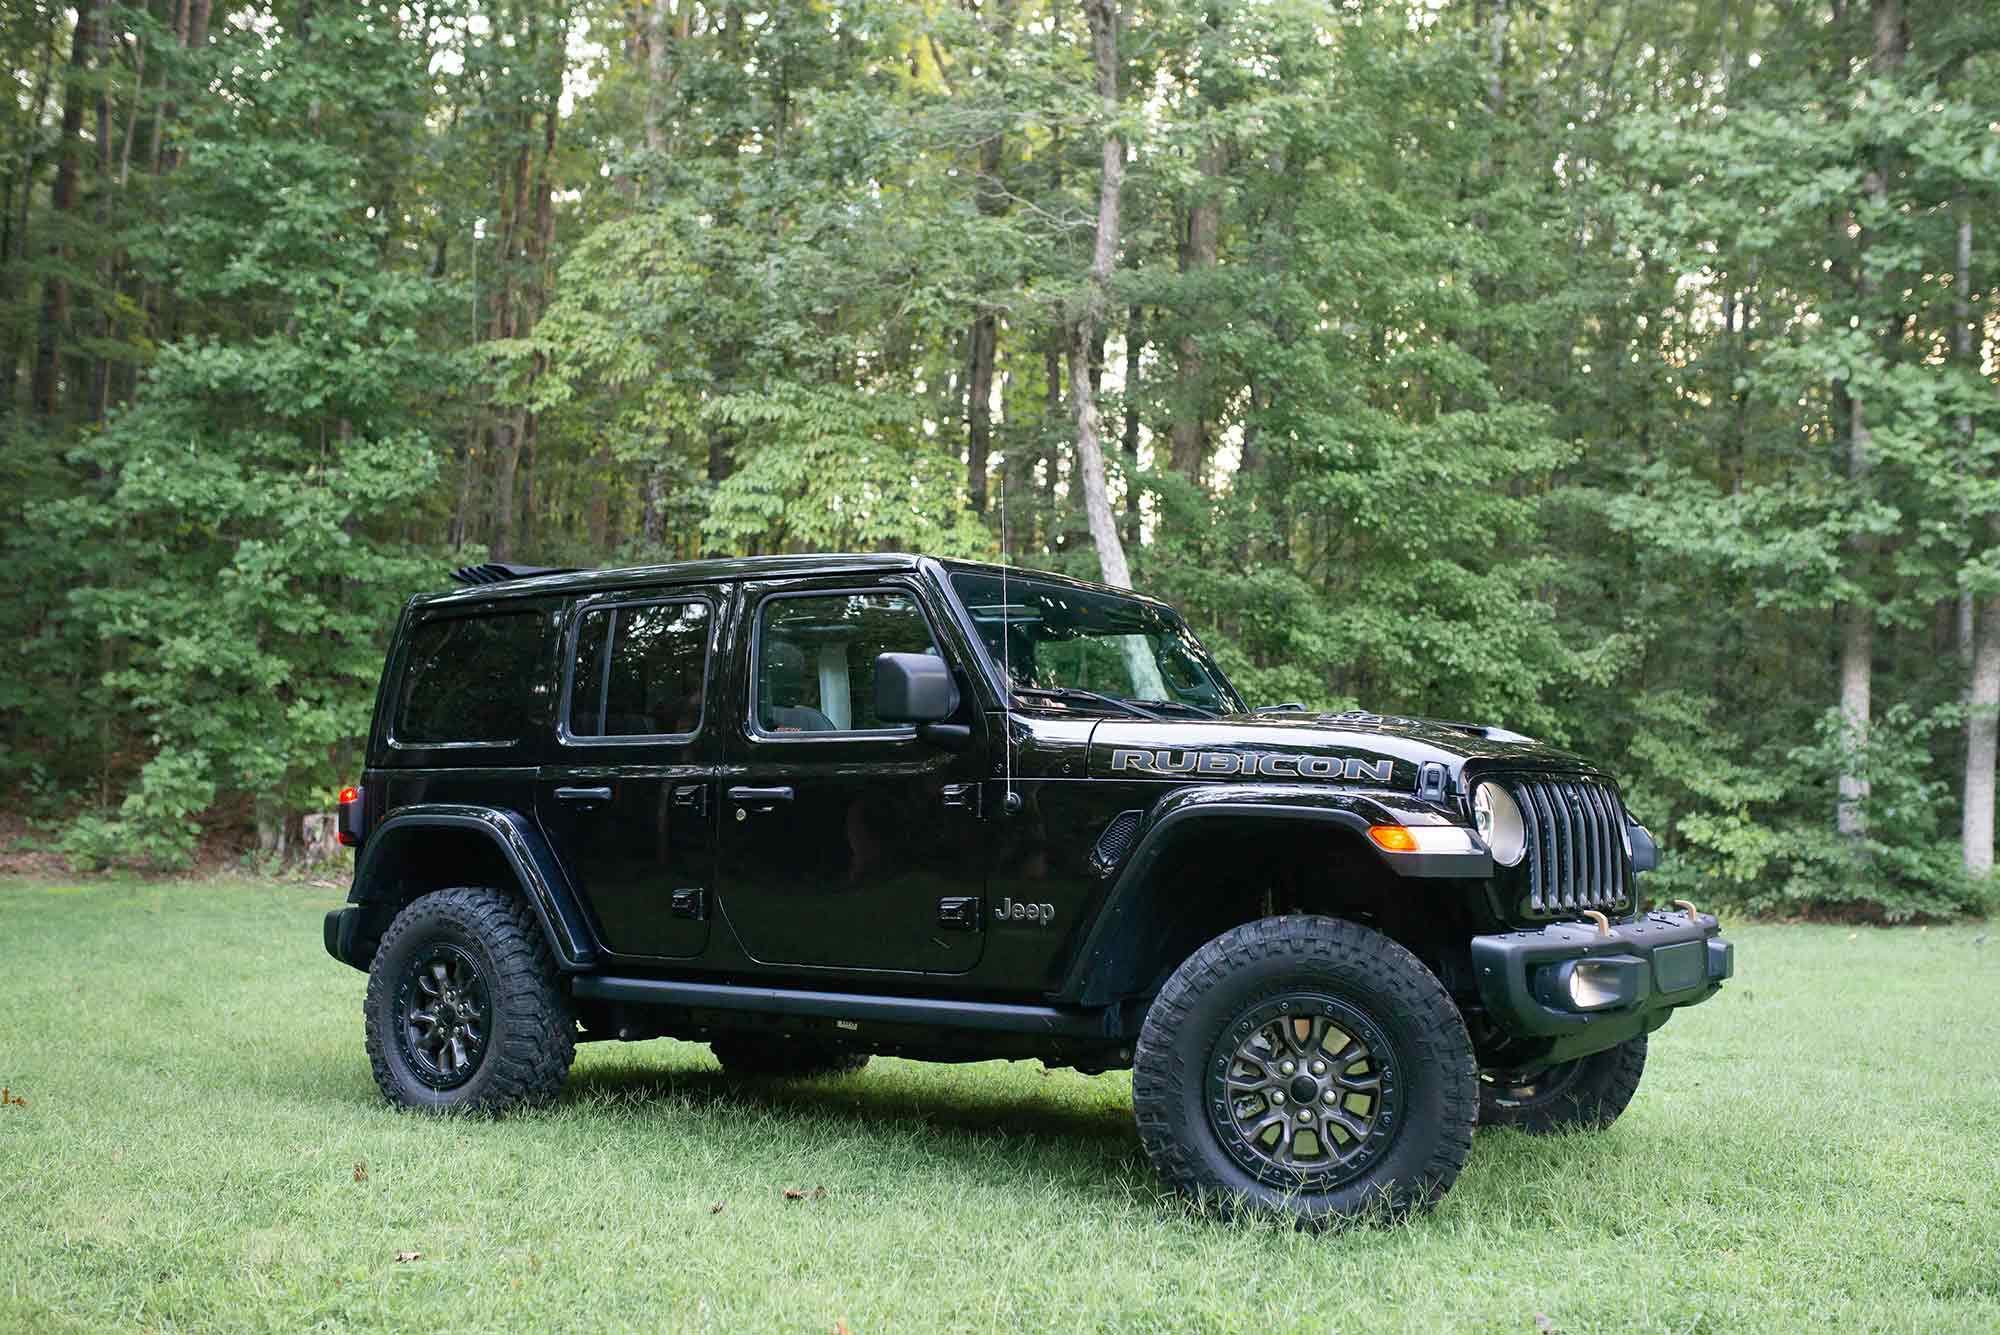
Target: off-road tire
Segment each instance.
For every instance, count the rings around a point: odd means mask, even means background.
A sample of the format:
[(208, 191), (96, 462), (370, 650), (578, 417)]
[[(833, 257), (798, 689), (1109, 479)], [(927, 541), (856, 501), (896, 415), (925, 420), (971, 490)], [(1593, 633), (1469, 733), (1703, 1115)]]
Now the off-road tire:
[(1511, 1127), (1533, 1134), (1558, 1134), (1574, 1131), (1595, 1131), (1609, 1127), (1629, 1104), (1640, 1082), (1646, 1062), (1647, 1037), (1642, 1034), (1612, 1048), (1545, 1069), (1531, 1082), (1509, 1085), (1505, 1074), (1482, 1073), (1480, 1084), (1480, 1121), (1483, 1126)]
[[(572, 1005), (560, 986), (556, 968), (531, 911), (518, 897), (490, 888), (458, 887), (427, 893), (402, 909), (384, 934), (371, 964), (364, 1008), (366, 1045), (376, 1082), (390, 1102), (423, 1110), (498, 1115), (516, 1107), (546, 1102), (560, 1090), (575, 1055), (576, 1022)], [(406, 1040), (398, 999), (418, 958), (440, 948), (461, 952), (484, 984), (485, 1031), (477, 1062), (461, 1083), (442, 1088), (425, 1078)]]
[[(1172, 974), (1149, 1009), (1135, 1050), (1133, 1096), (1139, 1136), (1155, 1169), (1172, 1189), (1209, 1207), (1271, 1211), (1313, 1228), (1360, 1219), (1390, 1222), (1432, 1205), (1450, 1188), (1468, 1156), (1479, 1103), (1472, 1043), (1460, 1012), (1438, 979), (1407, 949), (1374, 930), (1336, 918), (1303, 915), (1267, 918), (1237, 927), (1201, 947)], [(1394, 1127), (1376, 1125), (1364, 1141), (1358, 1175), (1317, 1190), (1273, 1181), (1271, 1171), (1249, 1172), (1225, 1142), (1219, 1123), (1230, 1114), (1210, 1099), (1209, 1075), (1245, 1026), (1261, 1008), (1289, 1007), (1297, 994), (1356, 1010), (1386, 1042), (1399, 1112)]]
[(746, 1078), (811, 1078), (860, 1072), (869, 1062), (869, 1054), (810, 1039), (768, 1037), (757, 1035), (724, 1035), (711, 1041), (711, 1052), (729, 1075)]

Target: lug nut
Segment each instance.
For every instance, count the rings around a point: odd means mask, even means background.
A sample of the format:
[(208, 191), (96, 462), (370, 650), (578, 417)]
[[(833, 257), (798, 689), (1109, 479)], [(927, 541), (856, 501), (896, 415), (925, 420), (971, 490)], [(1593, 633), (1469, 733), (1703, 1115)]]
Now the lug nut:
[(1272, 1090), (1269, 1096), (1270, 1102), (1274, 1105), (1282, 1105), (1285, 1101), (1285, 1093), (1281, 1090)]
[(1336, 1103), (1337, 1099), (1335, 1091), (1331, 1090), (1326, 1090), (1321, 1097), (1323, 1102), (1330, 1105)]
[(1281, 1062), (1280, 1067), (1281, 1072), (1288, 1075), (1293, 1073), (1295, 1069), (1295, 1064), (1288, 1059)]
[(1298, 1121), (1305, 1124), (1311, 1120), (1311, 1114), (1308, 1109), (1301, 1108), (1297, 1114)]
[(1311, 1070), (1313, 1074), (1323, 1074), (1326, 1069), (1326, 1063), (1322, 1060), (1315, 1060), (1311, 1065)]

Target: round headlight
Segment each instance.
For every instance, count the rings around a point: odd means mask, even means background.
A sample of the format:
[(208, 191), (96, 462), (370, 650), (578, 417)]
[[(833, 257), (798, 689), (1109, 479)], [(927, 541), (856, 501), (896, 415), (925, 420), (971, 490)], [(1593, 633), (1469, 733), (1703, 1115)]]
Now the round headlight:
[(1494, 783), (1486, 782), (1476, 785), (1473, 794), (1473, 810), (1477, 831), (1488, 847), (1495, 862), (1500, 865), (1510, 867), (1519, 863), (1525, 852), (1525, 828), (1522, 814), (1517, 803), (1504, 788)]

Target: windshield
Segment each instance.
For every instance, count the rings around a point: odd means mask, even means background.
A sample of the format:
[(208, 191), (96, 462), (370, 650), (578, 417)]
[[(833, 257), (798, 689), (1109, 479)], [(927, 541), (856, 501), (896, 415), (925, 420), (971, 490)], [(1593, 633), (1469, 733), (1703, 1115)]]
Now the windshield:
[(1005, 662), (1016, 692), (1088, 692), (1119, 702), (1176, 713), (1241, 712), (1243, 703), (1193, 633), (1171, 612), (1140, 600), (1011, 574), (1004, 581), (995, 573), (961, 571), (952, 573), (952, 585), (969, 612), (996, 669)]

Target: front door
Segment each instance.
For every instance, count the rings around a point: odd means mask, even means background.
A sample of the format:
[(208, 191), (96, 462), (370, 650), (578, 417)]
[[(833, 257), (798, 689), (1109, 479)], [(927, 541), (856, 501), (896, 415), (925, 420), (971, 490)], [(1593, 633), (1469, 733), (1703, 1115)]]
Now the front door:
[(713, 911), (717, 755), (720, 709), (715, 699), (717, 628), (727, 622), (729, 599), (723, 587), (700, 587), (645, 594), (604, 595), (579, 604), (569, 622), (555, 752), (538, 776), (537, 815), (579, 888), (606, 949), (620, 956), (686, 959), (706, 948)]
[[(979, 811), (983, 719), (968, 695), (959, 718), (976, 729), (972, 747), (954, 753), (922, 740), (910, 726), (886, 724), (874, 715), (874, 661), (882, 652), (946, 652), (914, 582), (846, 583), (819, 581), (746, 584), (745, 702), (730, 722), (720, 828), (722, 901), (729, 923), (754, 959), (776, 965), (954, 973), (971, 969), (981, 954), (987, 825)], [(970, 692), (970, 679), (959, 671), (961, 693)]]

